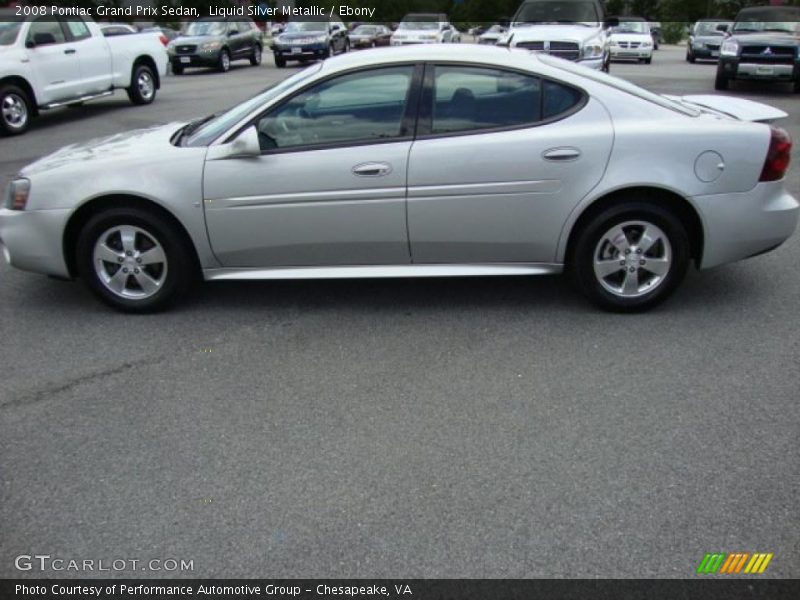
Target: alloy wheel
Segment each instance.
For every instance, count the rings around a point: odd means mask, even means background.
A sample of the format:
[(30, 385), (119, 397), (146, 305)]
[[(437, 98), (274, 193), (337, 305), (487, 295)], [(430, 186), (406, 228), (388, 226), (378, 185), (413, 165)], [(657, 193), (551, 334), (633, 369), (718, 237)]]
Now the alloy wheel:
[(130, 300), (141, 300), (152, 297), (162, 289), (168, 273), (167, 257), (163, 247), (153, 235), (143, 229), (128, 225), (123, 225), (109, 229), (99, 236), (93, 250), (93, 263), (98, 280), (111, 292), (118, 297)]
[(27, 124), (28, 118), (28, 109), (24, 98), (14, 93), (8, 93), (2, 100), (2, 117), (4, 121), (10, 128), (17, 129), (21, 129)]

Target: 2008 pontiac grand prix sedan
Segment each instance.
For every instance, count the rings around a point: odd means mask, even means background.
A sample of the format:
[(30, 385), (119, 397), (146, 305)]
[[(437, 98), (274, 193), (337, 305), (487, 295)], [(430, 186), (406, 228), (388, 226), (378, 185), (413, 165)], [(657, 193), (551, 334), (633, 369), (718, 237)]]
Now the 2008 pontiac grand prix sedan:
[(792, 144), (785, 132), (766, 124), (787, 115), (768, 106), (743, 100), (710, 96), (675, 98), (652, 94), (626, 82), (550, 57), (478, 45), (396, 48), (334, 58), (297, 73), (243, 104), (210, 118), (127, 133), (63, 149), (25, 168), (10, 185), (0, 217), (0, 235), (7, 260), (17, 268), (64, 277), (80, 277), (103, 301), (123, 310), (142, 312), (162, 308), (185, 291), (198, 274), (207, 280), (527, 275), (569, 272), (582, 292), (603, 308), (638, 311), (663, 301), (678, 285), (691, 261), (703, 269), (766, 252), (784, 242), (796, 229), (799, 205), (783, 186)]

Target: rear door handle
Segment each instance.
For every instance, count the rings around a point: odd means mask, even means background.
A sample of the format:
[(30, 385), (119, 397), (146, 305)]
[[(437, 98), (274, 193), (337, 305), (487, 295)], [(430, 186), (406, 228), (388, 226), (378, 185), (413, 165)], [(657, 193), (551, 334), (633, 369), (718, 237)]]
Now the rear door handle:
[(76, 50), (74, 49), (65, 49), (64, 52), (64, 54), (75, 54), (76, 52)]
[(546, 160), (556, 162), (565, 162), (577, 160), (581, 156), (581, 152), (579, 149), (570, 147), (565, 147), (561, 148), (556, 148), (545, 151), (542, 156)]
[(371, 162), (357, 165), (351, 170), (353, 174), (360, 177), (379, 177), (387, 175), (392, 172), (392, 167), (389, 163)]

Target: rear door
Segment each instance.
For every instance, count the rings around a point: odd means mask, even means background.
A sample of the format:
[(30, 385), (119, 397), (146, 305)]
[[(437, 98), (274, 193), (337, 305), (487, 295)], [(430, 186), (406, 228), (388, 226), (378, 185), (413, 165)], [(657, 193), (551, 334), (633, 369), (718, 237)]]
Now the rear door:
[(204, 174), (204, 195), (208, 231), (214, 252), (224, 266), (240, 268), (353, 265), (409, 264), (410, 260), (406, 222), (406, 177), (408, 157), (412, 142), (416, 92), (421, 75), (421, 67), (403, 65), (342, 74), (307, 88), (255, 120), (263, 153), (257, 158), (208, 160)]
[(575, 206), (601, 179), (612, 147), (613, 133), (608, 113), (579, 89), (528, 74), (495, 68), (452, 65), (439, 65), (426, 68), (426, 92), (420, 112), (419, 135), (409, 159), (408, 224), (413, 263), (427, 264), (522, 262), (553, 263), (562, 227)]

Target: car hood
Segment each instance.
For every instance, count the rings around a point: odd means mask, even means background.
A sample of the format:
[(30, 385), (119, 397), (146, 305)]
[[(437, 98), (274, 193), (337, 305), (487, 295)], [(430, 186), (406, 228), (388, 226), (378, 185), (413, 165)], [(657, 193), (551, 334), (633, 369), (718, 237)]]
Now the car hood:
[(710, 110), (742, 121), (763, 122), (768, 123), (788, 117), (788, 114), (781, 110), (765, 104), (735, 97), (711, 95), (692, 95), (683, 97), (675, 96), (664, 96), (674, 101)]
[(223, 37), (219, 36), (179, 36), (172, 41), (172, 44), (177, 46), (188, 45), (200, 45), (205, 43), (221, 41)]
[(124, 165), (141, 157), (151, 159), (154, 152), (158, 152), (159, 147), (170, 143), (172, 136), (183, 124), (178, 122), (165, 125), (130, 131), (67, 146), (25, 167), (20, 174), (24, 176), (49, 171), (77, 164), (84, 164), (89, 161), (117, 162)]
[(735, 40), (741, 44), (752, 45), (775, 45), (796, 46), (800, 45), (800, 38), (786, 33), (773, 32), (775, 33), (762, 33), (740, 34), (735, 34), (727, 39)]
[(417, 37), (427, 35), (437, 35), (442, 32), (440, 32), (437, 30), (428, 30), (420, 29), (416, 30), (412, 29), (398, 29), (394, 34), (401, 36), (413, 37)]
[(325, 31), (310, 31), (308, 32), (297, 32), (283, 33), (278, 36), (278, 41), (290, 41), (300, 39), (316, 38), (328, 35)]
[(716, 43), (721, 45), (725, 39), (725, 35), (695, 35), (691, 37), (694, 41), (702, 43)]
[(508, 34), (513, 34), (513, 43), (524, 41), (572, 41), (578, 43), (582, 43), (597, 36), (601, 30), (600, 28), (570, 25), (536, 25), (532, 26), (516, 26)]

